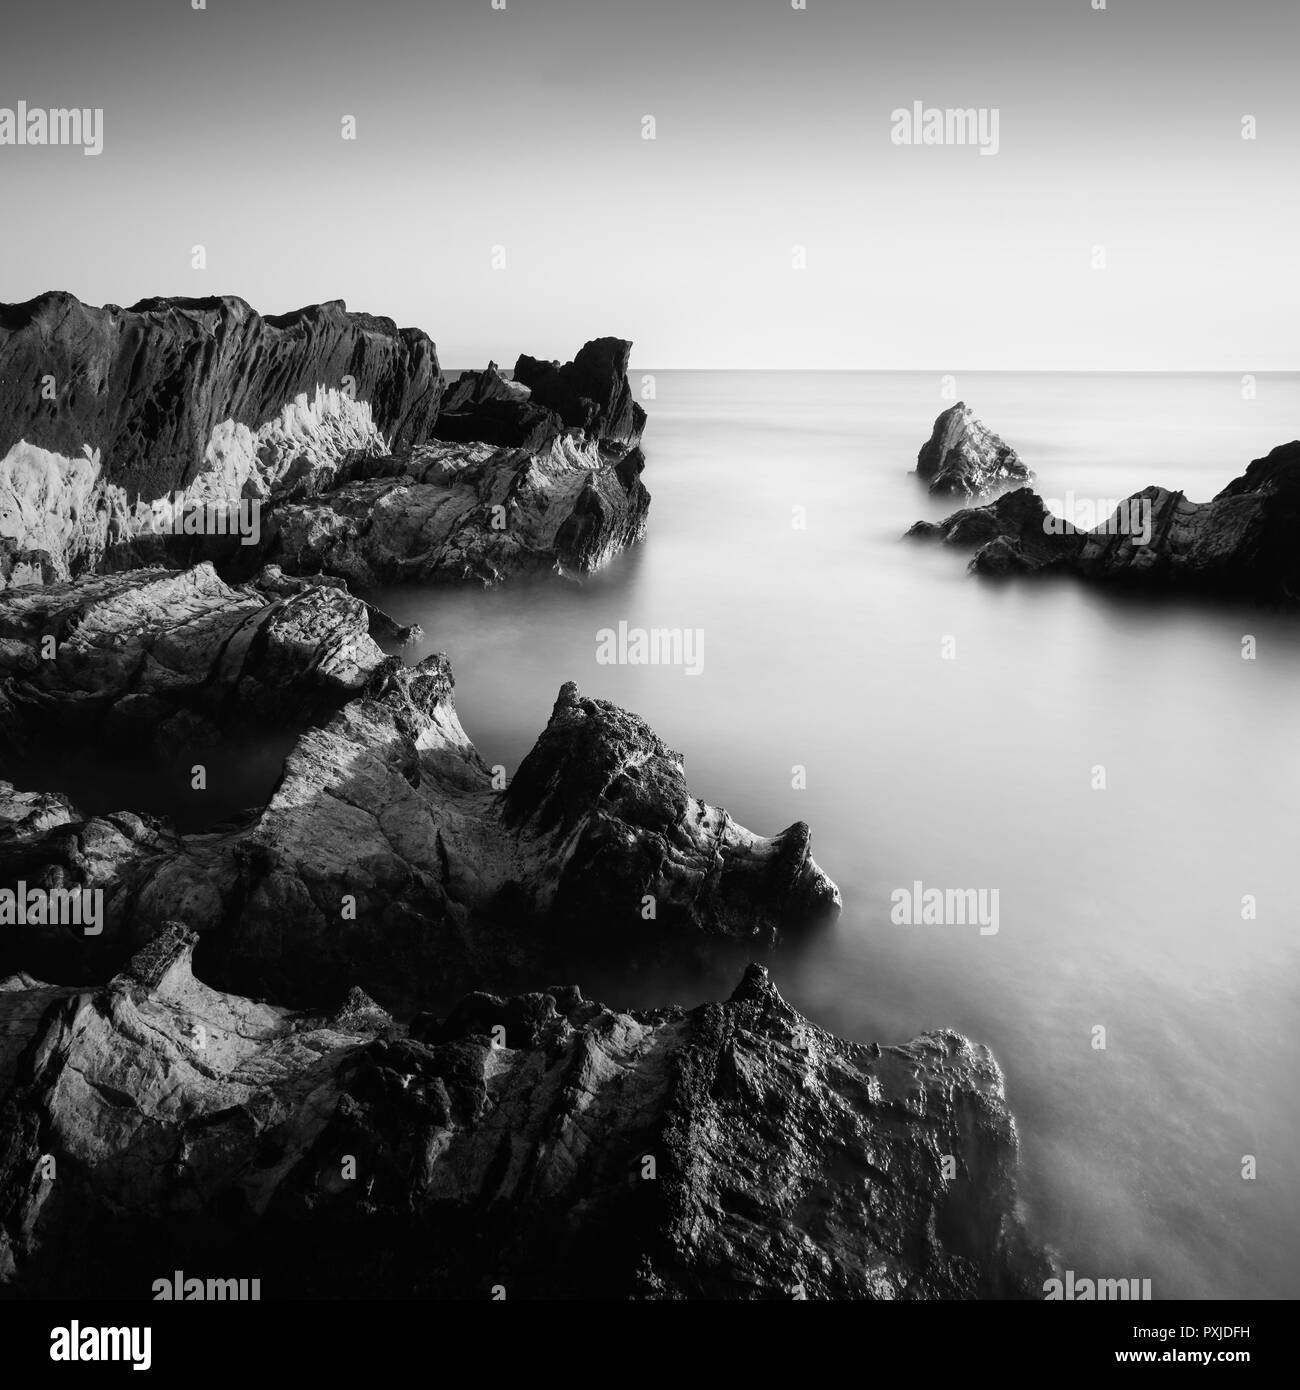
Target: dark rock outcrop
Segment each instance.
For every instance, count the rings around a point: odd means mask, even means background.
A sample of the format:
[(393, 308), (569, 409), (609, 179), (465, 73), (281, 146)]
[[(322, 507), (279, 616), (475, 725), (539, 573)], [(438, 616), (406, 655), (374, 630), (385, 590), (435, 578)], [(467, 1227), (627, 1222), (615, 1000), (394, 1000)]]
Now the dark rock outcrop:
[(1060, 543), (1060, 538), (1080, 534), (1067, 522), (1058, 521), (1035, 492), (1027, 488), (1020, 488), (1003, 494), (986, 505), (959, 510), (938, 523), (916, 522), (905, 535), (907, 539), (936, 540), (955, 547), (977, 549), (1001, 537), (1016, 535), (1048, 564), (1065, 554), (1068, 547)]
[(586, 343), (571, 362), (563, 364), (522, 355), (517, 359), (512, 379), (529, 390), (531, 403), (557, 412), (567, 427), (585, 430), (588, 436), (607, 444), (630, 446), (639, 443), (647, 419), (644, 409), (634, 401), (627, 378), (632, 342), (607, 336)]
[(529, 388), (502, 377), (493, 361), (483, 372), (464, 372), (446, 391), (435, 429), (437, 438), (452, 442), (475, 442), (534, 451), (542, 450), (566, 428), (558, 413), (531, 402)]
[(259, 1278), (264, 1297), (581, 1298), (899, 1299), (1030, 1295), (1041, 1289), (1042, 1261), (1027, 1245), (1016, 1214), (1017, 1137), (999, 1069), (987, 1050), (952, 1032), (929, 1033), (900, 1048), (846, 1043), (809, 1023), (784, 1002), (762, 969), (752, 967), (729, 1000), (693, 1008), (615, 1013), (568, 987), (511, 999), (475, 994), (442, 1020), (423, 1019), (408, 1033), (358, 992), (330, 1018), (300, 1016), (207, 988), (191, 971), (192, 933), (172, 923), (105, 988), (55, 989), (26, 976), (0, 982), (0, 1287), (28, 1295), (153, 1298), (155, 1282), (174, 1276)]
[[(494, 582), (512, 573), (545, 569), (589, 571), (642, 536), (649, 496), (639, 480), (644, 412), (633, 402), (626, 374), (631, 343), (610, 337), (592, 341), (564, 366), (520, 358), (527, 381), (507, 381), (494, 367), (461, 376), (446, 396), (434, 346), (423, 333), (331, 303), (265, 318), (237, 298), (146, 300), (130, 309), (87, 307), (68, 294), (50, 293), (21, 305), (0, 306), (0, 589), (64, 582), (87, 573), (213, 562), (229, 577), (244, 579), (268, 556), (305, 573), (326, 572), (363, 583), (438, 578)], [(262, 536), (279, 528), (281, 550), (269, 553)], [(236, 507), (247, 511), (234, 535)]]
[[(105, 893), (105, 925), (93, 951), (120, 959), (170, 918), (181, 917), (204, 934), (201, 955), (209, 980), (307, 1005), (358, 984), (386, 1007), (410, 1007), (489, 980), (499, 987), (525, 987), (591, 960), (636, 967), (732, 944), (766, 947), (838, 912), (840, 894), (811, 857), (809, 828), (801, 822), (771, 838), (757, 836), (688, 792), (682, 760), (633, 715), (564, 686), (547, 729), (509, 787), (480, 758), (457, 721), (447, 658), (432, 656), (414, 668), (380, 667), (368, 696), (351, 701), (329, 723), (301, 734), (268, 806), (235, 825), (180, 838), (155, 821), (125, 814), (59, 825), (8, 853), (0, 838), (0, 880), (64, 888), (99, 888)], [(7, 965), (70, 981), (82, 980), (86, 945), (74, 930), (39, 927), (9, 935)]]
[(310, 398), (319, 386), (341, 391), (350, 377), (355, 398), (368, 404), (375, 425), (394, 447), (424, 442), (430, 436), (444, 385), (434, 345), (420, 329), (398, 329), (390, 319), (348, 311), (342, 301), (331, 301), (280, 315), (261, 315), (237, 297), (145, 299), (129, 308), (87, 306), (68, 293), (48, 292), (22, 304), (0, 305), (0, 458), (20, 441), (76, 459), (88, 448), (102, 453), (109, 481), (124, 489), (129, 500), (157, 498), (187, 487), (201, 471), (215, 432), (228, 422), (256, 431), (301, 395)]
[(644, 536), (650, 497), (639, 477), (645, 463), (638, 448), (616, 458), (594, 444), (557, 436), (540, 452), (481, 444), (434, 443), (397, 458), (368, 460), (358, 471), (367, 476), (311, 500), (279, 506), (272, 519), (267, 553), (285, 569), (298, 573), (325, 572), (362, 586), (408, 581), (470, 581), (490, 585), (518, 575), (551, 571), (591, 573)]
[(916, 472), (928, 485), (931, 495), (962, 495), (973, 498), (1010, 486), (1018, 487), (1032, 478), (1032, 473), (1021, 461), (1015, 451), (984, 425), (963, 402), (959, 401), (936, 418), (931, 437), (919, 452)]
[(1192, 502), (1181, 492), (1151, 486), (1120, 502), (1106, 522), (1085, 531), (1053, 515), (1033, 492), (1024, 490), (1005, 495), (990, 506), (957, 512), (938, 525), (918, 523), (907, 535), (940, 539), (950, 544), (978, 547), (970, 565), (972, 572), (994, 575), (1065, 571), (1088, 580), (1153, 589), (1185, 589), (1225, 596), (1291, 604), (1300, 599), (1300, 441), (1276, 447), (1207, 503)]
[(172, 746), (201, 747), (243, 723), (296, 723), (330, 711), (361, 690), (386, 657), (370, 636), (370, 610), (340, 585), (290, 580), (272, 568), (265, 572), (266, 590), (252, 584), (231, 588), (207, 564), (183, 571), (158, 569), (89, 576), (79, 581), (13, 588), (0, 595), (0, 753), (23, 756), (50, 745), (122, 744), (147, 755)]

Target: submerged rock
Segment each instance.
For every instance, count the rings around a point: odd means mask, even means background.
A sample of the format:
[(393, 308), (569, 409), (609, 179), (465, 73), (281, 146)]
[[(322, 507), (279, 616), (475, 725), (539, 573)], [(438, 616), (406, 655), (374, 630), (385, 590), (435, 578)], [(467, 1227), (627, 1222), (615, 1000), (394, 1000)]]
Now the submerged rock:
[[(213, 982), (307, 1005), (358, 984), (387, 1008), (408, 1007), (486, 982), (515, 989), (594, 960), (631, 968), (732, 943), (764, 948), (838, 913), (840, 893), (811, 857), (809, 828), (801, 822), (768, 839), (688, 793), (682, 761), (636, 716), (564, 686), (547, 728), (509, 786), (478, 756), (456, 717), (448, 660), (438, 655), (413, 668), (381, 667), (367, 695), (348, 703), (329, 723), (301, 734), (268, 805), (234, 825), (181, 838), (153, 820), (122, 815), (59, 826), (7, 856), (0, 840), (0, 880), (105, 890), (105, 929), (92, 945), (96, 960), (122, 957), (170, 918), (182, 917), (203, 934), (202, 961)], [(39, 927), (9, 934), (9, 965), (65, 980), (81, 980), (87, 948), (76, 933)]]
[(963, 402), (959, 401), (936, 418), (931, 437), (919, 452), (916, 473), (927, 483), (930, 493), (938, 495), (953, 494), (978, 497), (1000, 488), (1020, 485), (1032, 479), (1032, 473), (1021, 461), (1015, 451), (984, 425)]
[(1072, 573), (1090, 581), (1117, 583), (1153, 589), (1182, 589), (1289, 604), (1300, 599), (1300, 445), (1299, 441), (1277, 447), (1206, 503), (1192, 502), (1181, 492), (1151, 486), (1121, 501), (1106, 521), (1085, 531), (1054, 515), (1031, 490), (1009, 493), (990, 506), (957, 512), (938, 525), (918, 523), (907, 535), (978, 547), (969, 567), (975, 573), (998, 575), (1051, 571)]
[(406, 581), (470, 581), (491, 585), (517, 575), (558, 570), (581, 574), (594, 571), (644, 536), (650, 496), (639, 478), (645, 463), (638, 449), (616, 458), (596, 445), (567, 436), (554, 438), (541, 452), (479, 444), (436, 443), (417, 448), (402, 457), (366, 461), (364, 478), (310, 500), (277, 508), (268, 554), (286, 569), (300, 573), (326, 572), (363, 587)]
[(574, 986), (513, 998), (473, 994), (441, 1021), (422, 1017), (408, 1033), (356, 992), (331, 1018), (301, 1016), (208, 988), (191, 971), (192, 932), (171, 923), (106, 987), (69, 991), (21, 977), (0, 982), (0, 1287), (23, 1295), (149, 1298), (174, 1276), (259, 1278), (261, 1296), (513, 1298), (962, 1298), (1028, 1295), (1041, 1288), (1042, 1260), (1027, 1244), (1016, 1213), (1017, 1136), (998, 1066), (987, 1050), (952, 1032), (929, 1033), (900, 1048), (846, 1043), (808, 1022), (786, 1004), (761, 968), (751, 967), (730, 999), (697, 1007), (618, 1012), (586, 1000)]

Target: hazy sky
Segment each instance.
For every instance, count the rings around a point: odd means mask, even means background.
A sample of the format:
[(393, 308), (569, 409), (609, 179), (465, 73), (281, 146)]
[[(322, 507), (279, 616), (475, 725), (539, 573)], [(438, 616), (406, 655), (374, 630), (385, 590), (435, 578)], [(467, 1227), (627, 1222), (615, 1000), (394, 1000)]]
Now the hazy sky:
[[(638, 367), (1297, 369), (1300, 295), (1300, 4), (1287, 0), (1094, 0), (811, 0), (798, 12), (785, 0), (508, 0), (503, 12), (486, 0), (207, 0), (49, 0), (8, 9), (0, 55), (0, 105), (103, 107), (104, 151), (97, 159), (70, 148), (0, 147), (0, 300), (63, 287), (94, 303), (128, 303), (148, 294), (237, 293), (267, 313), (330, 297), (428, 330), (449, 367), (532, 353), (567, 357), (588, 336), (631, 336)], [(891, 112), (919, 101), (928, 107), (998, 108), (999, 151), (891, 143)], [(193, 244), (206, 247), (207, 270), (190, 269)], [(1246, 114), (1257, 119), (1257, 140), (1240, 138)], [(355, 116), (357, 139), (342, 139), (343, 116)], [(807, 269), (792, 269), (792, 247), (805, 247)], [(655, 117), (656, 140), (641, 138), (645, 115)], [(1105, 246), (1106, 270), (1091, 269), (1096, 245)]]

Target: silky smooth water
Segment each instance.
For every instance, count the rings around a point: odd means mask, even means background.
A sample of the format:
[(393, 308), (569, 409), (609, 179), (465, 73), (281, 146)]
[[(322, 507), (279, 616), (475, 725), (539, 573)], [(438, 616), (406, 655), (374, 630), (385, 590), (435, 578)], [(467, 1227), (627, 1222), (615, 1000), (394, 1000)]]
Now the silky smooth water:
[[(1295, 1296), (1300, 1290), (1300, 1125), (1296, 1100), (1299, 889), (1295, 872), (1300, 618), (1246, 606), (1112, 596), (1067, 580), (990, 582), (966, 575), (966, 553), (899, 540), (912, 521), (947, 514), (908, 474), (943, 400), (938, 377), (920, 374), (660, 373), (645, 441), (651, 508), (648, 540), (583, 585), (548, 582), (493, 591), (401, 588), (375, 596), (402, 621), (419, 620), (428, 636), (410, 660), (439, 649), (451, 654), (460, 718), (485, 758), (513, 770), (538, 736), (563, 680), (636, 711), (684, 755), (692, 791), (763, 834), (806, 819), (815, 855), (845, 896), (838, 926), (770, 962), (784, 995), (817, 1023), (852, 1039), (896, 1042), (944, 1025), (989, 1043), (1004, 1069), (1023, 1144), (1023, 1195), (1031, 1225), (1079, 1276), (1151, 1278), (1154, 1297)], [(1237, 376), (967, 375), (958, 393), (1036, 469), (1041, 494), (1119, 498), (1155, 482), (1205, 500), (1270, 448), (1300, 434), (1300, 379), (1262, 375), (1251, 401)], [(890, 893), (917, 880), (929, 886), (999, 890), (999, 928), (893, 925)], [(703, 629), (704, 670), (597, 664), (597, 631), (628, 625)], [(700, 1001), (735, 981), (683, 972), (652, 977), (605, 973), (581, 981), (587, 993), (621, 1005)], [(1244, 1155), (1256, 1157), (1258, 1178), (1243, 1180)], [(1256, 638), (1257, 659), (1242, 659), (1244, 635)]]

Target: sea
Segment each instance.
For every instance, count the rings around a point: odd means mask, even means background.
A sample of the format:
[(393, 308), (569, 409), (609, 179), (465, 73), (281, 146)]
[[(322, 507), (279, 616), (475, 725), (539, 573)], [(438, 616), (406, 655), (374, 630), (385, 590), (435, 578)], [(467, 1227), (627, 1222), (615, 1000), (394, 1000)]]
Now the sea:
[[(648, 413), (643, 480), (652, 495), (647, 538), (595, 576), (480, 588), (404, 586), (369, 595), (426, 634), (403, 658), (449, 653), (460, 719), (486, 761), (514, 770), (539, 736), (563, 682), (639, 713), (684, 760), (692, 792), (764, 836), (805, 820), (816, 859), (843, 892), (839, 922), (765, 958), (780, 991), (814, 1023), (846, 1038), (892, 1044), (947, 1026), (988, 1045), (1002, 1068), (1021, 1143), (1021, 1195), (1028, 1229), (1078, 1278), (1149, 1278), (1154, 1298), (1282, 1298), (1300, 1295), (1300, 885), (1296, 848), (1300, 819), (1300, 616), (1247, 604), (1107, 592), (1067, 578), (982, 579), (967, 573), (967, 552), (902, 539), (912, 522), (946, 516), (958, 504), (930, 498), (912, 471), (937, 414), (959, 397), (1021, 454), (1057, 511), (1121, 498), (1154, 483), (1206, 500), (1273, 447), (1300, 435), (1300, 376), (1276, 374), (818, 373), (634, 371)], [(188, 830), (267, 798), (292, 739), (276, 736), (222, 764), (199, 811), (187, 786), (163, 787), (149, 770), (66, 788), (87, 808), (168, 811)], [(592, 968), (583, 992), (618, 1007), (692, 1004), (731, 992), (738, 965), (637, 972)], [(690, 632), (693, 664), (609, 664), (599, 659), (618, 628)], [(930, 890), (982, 890), (983, 920), (918, 921), (898, 905)]]
[[(1273, 447), (1300, 435), (1300, 378), (1294, 375), (665, 372), (633, 373), (648, 412), (643, 479), (652, 495), (647, 539), (594, 578), (496, 589), (398, 588), (375, 596), (403, 622), (419, 621), (427, 636), (407, 659), (445, 650), (453, 661), (459, 717), (485, 759), (513, 771), (543, 729), (563, 681), (639, 713), (684, 760), (692, 792), (763, 835), (806, 820), (817, 861), (842, 889), (838, 925), (767, 960), (783, 995), (818, 1025), (853, 1040), (900, 1043), (935, 1027), (953, 1027), (989, 1045), (1002, 1068), (1021, 1141), (1023, 1205), (1031, 1231), (1080, 1277), (1149, 1277), (1154, 1298), (1297, 1297), (1300, 1287), (1300, 890), (1296, 846), (1300, 822), (1300, 617), (1249, 605), (1113, 594), (1067, 579), (988, 580), (967, 574), (967, 552), (901, 539), (913, 521), (945, 517), (956, 504), (930, 498), (912, 471), (937, 414), (959, 396), (1035, 470), (1037, 491), (1069, 515), (1156, 483), (1205, 501)], [(718, 997), (736, 981), (685, 970), (634, 977), (618, 972), (582, 982), (587, 993), (627, 1008)], [(699, 633), (699, 666), (601, 663), (601, 633), (620, 626)], [(997, 891), (997, 924), (902, 922), (916, 886)]]

